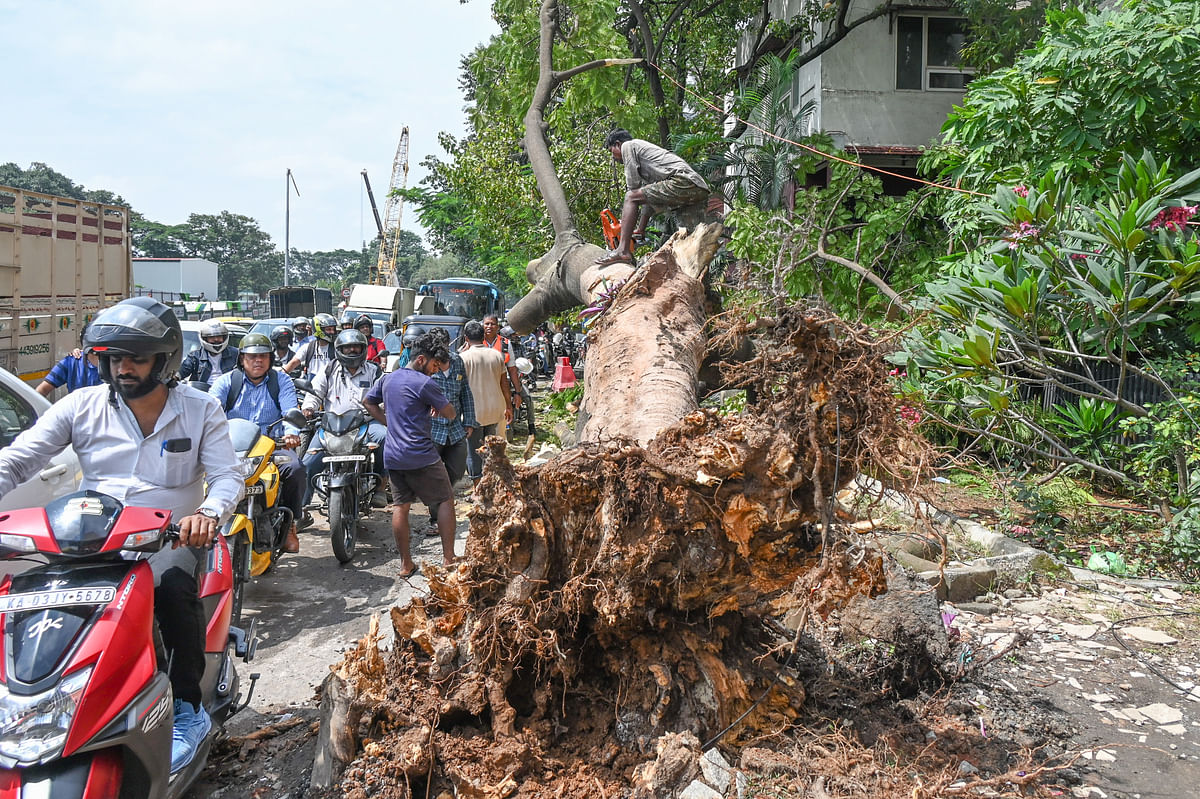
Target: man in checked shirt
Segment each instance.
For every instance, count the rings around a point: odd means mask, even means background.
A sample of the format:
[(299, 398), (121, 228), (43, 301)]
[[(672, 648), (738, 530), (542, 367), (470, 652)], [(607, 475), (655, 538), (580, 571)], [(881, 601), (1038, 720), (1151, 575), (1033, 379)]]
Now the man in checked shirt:
[[(431, 378), (441, 389), (458, 414), (454, 419), (448, 420), (441, 417), (433, 417), (431, 433), (436, 448), (445, 466), (452, 486), (456, 484), (466, 471), (467, 465), (468, 438), (478, 425), (475, 415), (475, 405), (462, 359), (450, 349), (450, 336), (444, 328), (436, 327), (428, 332), (450, 351), (450, 361), (447, 369), (432, 374)], [(429, 521), (424, 533), (428, 537), (438, 536), (437, 521), (438, 504), (428, 505)]]

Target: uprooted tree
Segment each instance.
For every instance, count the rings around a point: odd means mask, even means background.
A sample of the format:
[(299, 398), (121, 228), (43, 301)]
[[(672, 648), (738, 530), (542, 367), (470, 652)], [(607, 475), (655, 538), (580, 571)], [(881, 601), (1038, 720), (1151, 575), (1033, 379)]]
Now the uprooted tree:
[[(716, 249), (719, 225), (678, 234), (638, 269), (594, 266), (601, 249), (584, 242), (575, 229), (549, 155), (542, 115), (558, 83), (602, 61), (558, 73), (552, 68), (556, 1), (543, 0), (540, 51), (541, 77), (526, 120), (526, 148), (558, 237), (554, 248), (527, 271), (535, 287), (508, 315), (515, 329), (528, 330), (551, 313), (611, 295), (608, 309), (592, 327), (585, 390), (586, 423), (578, 446), (537, 467), (510, 464), (502, 440), (491, 438), (487, 470), (477, 492), (465, 562), (450, 570), (427, 566), (430, 594), (390, 613), (396, 642), (385, 656), (373, 630), (336, 670), (326, 687), (328, 741), (318, 771), (329, 778), (331, 762), (356, 756), (337, 789), (342, 796), (432, 796), (451, 786), (457, 796), (490, 797), (557, 795), (668, 795), (696, 764), (673, 770), (664, 763), (663, 743), (672, 732), (733, 744), (793, 723), (803, 708), (806, 689), (787, 671), (809, 620), (882, 593), (888, 584), (880, 554), (837, 536), (827, 515), (833, 493), (871, 463), (908, 478), (920, 447), (898, 421), (884, 363), (874, 341), (816, 306), (775, 305), (770, 313), (725, 324), (721, 337), (763, 336), (753, 358), (730, 367), (729, 382), (753, 390), (754, 402), (742, 416), (724, 416), (696, 405), (696, 377), (705, 342), (703, 274)], [(914, 678), (913, 665), (927, 660), (928, 636), (899, 636), (893, 686)]]

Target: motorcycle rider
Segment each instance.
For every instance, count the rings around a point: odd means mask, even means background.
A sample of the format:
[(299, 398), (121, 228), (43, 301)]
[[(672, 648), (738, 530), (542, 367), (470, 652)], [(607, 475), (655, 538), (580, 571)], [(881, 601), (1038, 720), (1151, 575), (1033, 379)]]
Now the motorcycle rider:
[(202, 706), (201, 679), (205, 669), (205, 614), (198, 595), (198, 575), (221, 519), (229, 514), (242, 496), (243, 486), (225, 417), (215, 399), (175, 380), (184, 340), (175, 314), (165, 305), (145, 296), (127, 299), (100, 313), (85, 332), (85, 350), (99, 355), (99, 369), (104, 385), (81, 389), (60, 400), (0, 454), (0, 496), (36, 474), (55, 454), (72, 445), (84, 473), (79, 489), (102, 492), (129, 506), (168, 509), (179, 526), (179, 545), (153, 554), (148, 561), (155, 579), (154, 611), (168, 656), (168, 674), (175, 700), (171, 771), (189, 764), (211, 728), (211, 720)]
[(291, 324), (294, 334), (294, 342), (293, 346), (297, 349), (312, 339), (312, 326), (308, 317), (300, 316), (292, 320)]
[(354, 323), (356, 315), (353, 311), (347, 310), (343, 310), (339, 318), (339, 326), (341, 330), (346, 330), (354, 328)]
[(211, 384), (222, 374), (234, 369), (238, 361), (238, 348), (229, 346), (230, 333), (224, 323), (215, 319), (209, 319), (202, 324), (199, 331), (201, 348), (188, 353), (179, 369), (179, 379), (184, 380), (194, 380)]
[(283, 368), (295, 355), (295, 351), (292, 345), (295, 337), (293, 329), (286, 325), (278, 325), (272, 329), (269, 337), (273, 348), (273, 365)]
[[(362, 399), (383, 373), (379, 365), (366, 361), (367, 344), (364, 336), (356, 330), (346, 330), (338, 334), (334, 343), (335, 359), (312, 377), (312, 391), (307, 396), (301, 411), (310, 418), (323, 406), (324, 410), (340, 414), (355, 408), (362, 408)], [(307, 473), (304, 503), (306, 509), (312, 509), (313, 478), (321, 472), (325, 459), (315, 437), (303, 460)], [(369, 422), (367, 440), (382, 445), (386, 437), (386, 427), (376, 422)], [(376, 472), (382, 474), (382, 446), (375, 450)]]
[(386, 358), (389, 354), (383, 341), (373, 335), (374, 329), (374, 323), (370, 316), (364, 313), (357, 316), (354, 321), (353, 328), (363, 334), (367, 341), (367, 360), (383, 367)]
[(295, 356), (284, 366), (284, 371), (290, 374), (302, 368), (307, 379), (311, 381), (331, 363), (335, 362), (334, 340), (339, 334), (337, 321), (331, 314), (321, 313), (313, 317), (314, 336), (297, 348)]
[[(241, 418), (257, 424), (264, 435), (268, 435), (268, 428), (288, 411), (298, 407), (296, 391), (290, 377), (272, 368), (272, 345), (266, 336), (256, 333), (246, 334), (241, 343), (239, 365), (242, 375), (239, 380), (236, 371), (222, 375), (208, 392), (220, 402), (228, 418)], [(276, 451), (288, 459), (278, 464), (281, 480), (280, 502), (293, 512), (293, 520), (284, 545), (284, 552), (295, 553), (300, 549), (296, 524), (302, 520), (305, 474), (295, 450), (300, 444), (299, 430), (284, 423), (284, 447)]]

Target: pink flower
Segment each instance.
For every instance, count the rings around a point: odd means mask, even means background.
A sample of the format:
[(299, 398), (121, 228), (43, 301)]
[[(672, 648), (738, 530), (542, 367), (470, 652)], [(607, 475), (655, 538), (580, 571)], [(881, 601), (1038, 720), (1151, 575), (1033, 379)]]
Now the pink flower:
[(1086, 261), (1088, 255), (1083, 253), (1074, 253), (1070, 254), (1070, 259), (1077, 261)]
[(909, 406), (901, 406), (899, 409), (900, 418), (911, 427), (915, 427), (921, 420), (922, 416), (921, 412), (917, 409)]
[(1019, 525), (1014, 525), (1010, 527), (1010, 532), (1015, 535), (1028, 535), (1032, 532), (1030, 528), (1025, 526)]
[(1014, 187), (1013, 188), (1013, 192), (1018, 196), (1023, 198), (1027, 197), (1029, 192), (1028, 188), (1024, 185), (1019, 185)]
[(1172, 207), (1162, 209), (1148, 225), (1151, 230), (1163, 228), (1169, 231), (1182, 231), (1191, 218), (1196, 214), (1198, 206), (1186, 206)]
[(1040, 229), (1031, 223), (1027, 222), (1021, 222), (1015, 230), (1011, 231), (1007, 239), (1009, 243), (1008, 245), (1010, 249), (1016, 249), (1020, 241), (1024, 239), (1037, 238), (1040, 234)]

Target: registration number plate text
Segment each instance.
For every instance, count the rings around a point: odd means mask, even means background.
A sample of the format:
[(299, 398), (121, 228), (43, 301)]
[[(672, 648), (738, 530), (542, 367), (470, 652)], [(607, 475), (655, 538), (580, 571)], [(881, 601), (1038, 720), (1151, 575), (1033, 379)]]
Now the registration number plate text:
[(109, 603), (116, 598), (116, 589), (112, 587), (102, 588), (82, 588), (63, 590), (23, 593), (0, 597), (0, 613), (36, 610), (46, 608)]
[(352, 462), (365, 460), (367, 456), (364, 454), (355, 454), (351, 455), (328, 455), (324, 457), (325, 462)]

